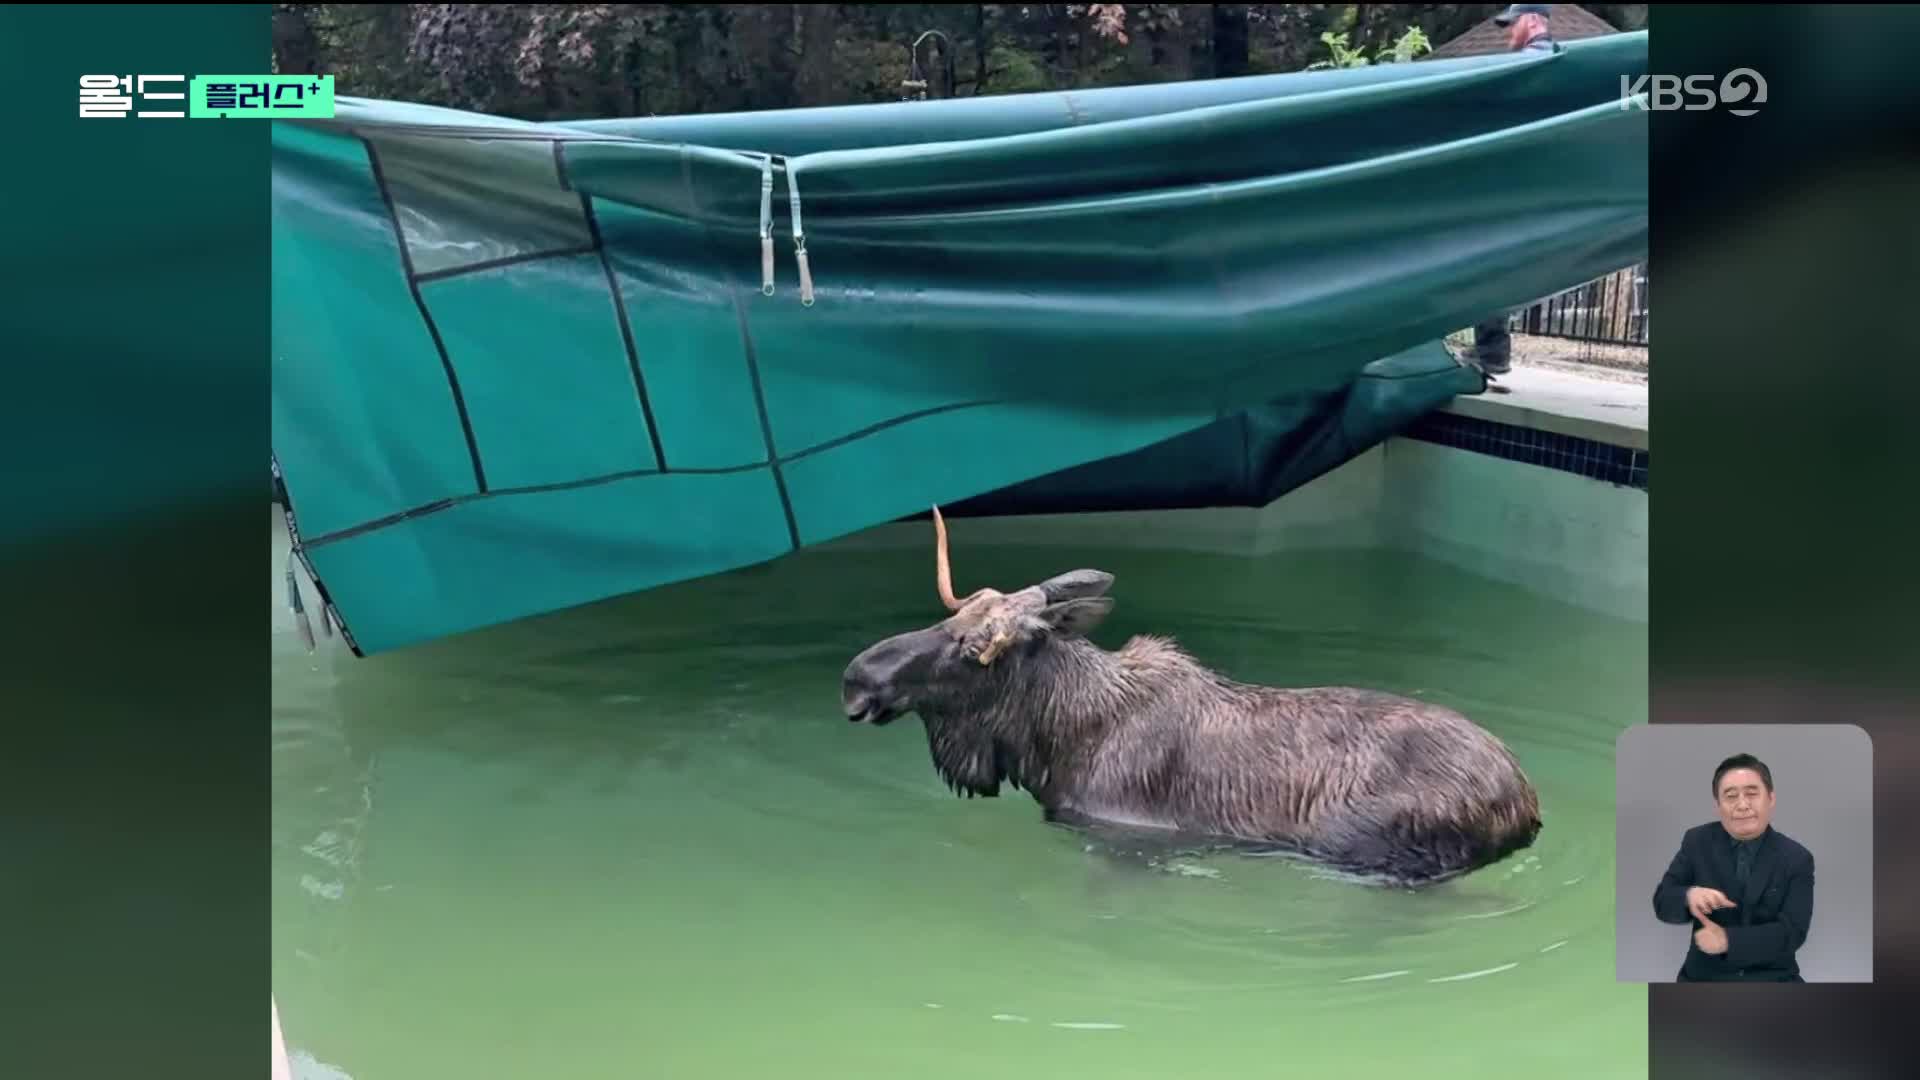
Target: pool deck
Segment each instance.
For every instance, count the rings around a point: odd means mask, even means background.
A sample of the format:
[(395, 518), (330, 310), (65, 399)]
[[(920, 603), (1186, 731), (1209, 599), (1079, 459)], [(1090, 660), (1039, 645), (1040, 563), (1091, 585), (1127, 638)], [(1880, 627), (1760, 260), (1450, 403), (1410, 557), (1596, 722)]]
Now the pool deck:
[(1509, 373), (1493, 377), (1488, 393), (1455, 398), (1442, 411), (1473, 418), (1584, 438), (1643, 451), (1650, 451), (1648, 431), (1648, 383), (1608, 372), (1585, 375), (1558, 368), (1528, 366), (1516, 363)]

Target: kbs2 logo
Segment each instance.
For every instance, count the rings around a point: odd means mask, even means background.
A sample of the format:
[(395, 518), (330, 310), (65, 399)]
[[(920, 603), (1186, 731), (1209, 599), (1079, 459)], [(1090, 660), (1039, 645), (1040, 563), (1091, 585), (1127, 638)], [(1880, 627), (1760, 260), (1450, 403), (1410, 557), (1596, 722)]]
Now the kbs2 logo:
[(1748, 68), (1737, 68), (1721, 77), (1698, 75), (1683, 77), (1671, 75), (1644, 75), (1631, 80), (1621, 75), (1621, 108), (1661, 111), (1699, 111), (1722, 107), (1735, 116), (1753, 116), (1767, 99), (1767, 82), (1758, 72)]

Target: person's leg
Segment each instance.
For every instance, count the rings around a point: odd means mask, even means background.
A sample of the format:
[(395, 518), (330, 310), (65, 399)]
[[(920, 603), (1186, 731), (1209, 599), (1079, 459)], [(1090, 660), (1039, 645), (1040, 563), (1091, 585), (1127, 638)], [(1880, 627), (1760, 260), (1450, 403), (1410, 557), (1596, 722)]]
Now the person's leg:
[(1502, 313), (1477, 325), (1474, 329), (1475, 346), (1474, 354), (1482, 369), (1491, 374), (1501, 374), (1510, 371), (1511, 338), (1508, 329), (1508, 313)]

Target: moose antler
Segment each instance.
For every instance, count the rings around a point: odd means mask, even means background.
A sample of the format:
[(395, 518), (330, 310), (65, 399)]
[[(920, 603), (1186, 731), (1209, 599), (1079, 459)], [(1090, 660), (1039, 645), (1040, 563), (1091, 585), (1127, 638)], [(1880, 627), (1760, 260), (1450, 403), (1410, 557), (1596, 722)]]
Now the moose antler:
[(937, 585), (940, 599), (949, 610), (958, 611), (964, 604), (955, 597), (952, 588), (947, 535), (943, 518), (937, 505), (931, 508), (936, 531), (936, 565)]
[[(964, 599), (957, 598), (952, 587), (947, 536), (943, 518), (937, 505), (931, 508), (936, 531), (936, 572), (939, 597), (948, 609), (956, 612), (983, 597), (1002, 597), (1000, 593), (991, 588), (981, 588), (971, 593)], [(1043, 596), (1036, 588), (1023, 591), (1031, 594), (1037, 601)]]

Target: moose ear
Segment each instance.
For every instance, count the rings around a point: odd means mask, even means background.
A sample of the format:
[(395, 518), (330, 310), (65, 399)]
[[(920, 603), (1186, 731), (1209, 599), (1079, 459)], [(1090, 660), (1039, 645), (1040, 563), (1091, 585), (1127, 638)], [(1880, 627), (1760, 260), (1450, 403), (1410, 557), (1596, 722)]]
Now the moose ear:
[(1039, 586), (1049, 603), (1057, 604), (1073, 599), (1095, 597), (1105, 594), (1115, 581), (1113, 575), (1102, 571), (1090, 569), (1079, 569), (1052, 577)]
[(1100, 597), (1074, 599), (1048, 606), (1039, 613), (1039, 617), (1050, 626), (1055, 633), (1070, 636), (1084, 636), (1098, 626), (1114, 608), (1114, 602), (1111, 598)]

